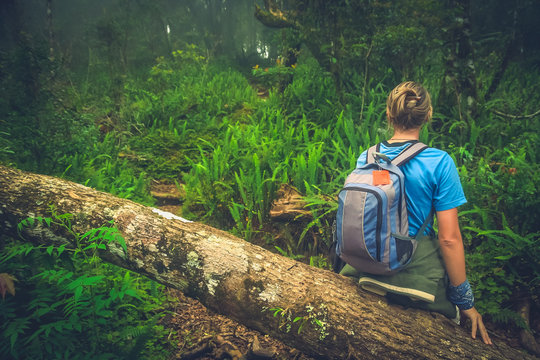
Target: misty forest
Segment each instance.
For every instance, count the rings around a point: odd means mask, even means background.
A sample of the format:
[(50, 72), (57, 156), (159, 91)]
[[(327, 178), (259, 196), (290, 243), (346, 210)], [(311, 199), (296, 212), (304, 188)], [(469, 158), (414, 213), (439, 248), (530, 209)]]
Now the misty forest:
[[(540, 355), (540, 146), (540, 2), (533, 0), (401, 0), (23, 0), (1, 0), (0, 5), (0, 352), (2, 359), (374, 359), (533, 358)], [(338, 194), (362, 151), (393, 136), (386, 117), (386, 99), (390, 90), (406, 79), (419, 82), (432, 94), (433, 118), (420, 132), (420, 141), (449, 153), (457, 168), (468, 203), (458, 208), (466, 255), (467, 275), (494, 345), (488, 346), (470, 336), (470, 323), (455, 325), (442, 316), (390, 304), (332, 271), (332, 228), (338, 205)]]

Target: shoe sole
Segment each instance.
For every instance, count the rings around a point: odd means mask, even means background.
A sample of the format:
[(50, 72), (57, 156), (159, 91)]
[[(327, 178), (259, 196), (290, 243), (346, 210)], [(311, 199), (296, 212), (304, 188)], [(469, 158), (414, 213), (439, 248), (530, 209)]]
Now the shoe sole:
[(366, 277), (360, 277), (359, 282), (360, 286), (364, 289), (379, 295), (384, 296), (389, 292), (406, 296), (414, 300), (420, 300), (432, 303), (435, 301), (435, 296), (431, 294), (418, 290), (414, 289), (401, 287), (384, 283), (374, 279)]

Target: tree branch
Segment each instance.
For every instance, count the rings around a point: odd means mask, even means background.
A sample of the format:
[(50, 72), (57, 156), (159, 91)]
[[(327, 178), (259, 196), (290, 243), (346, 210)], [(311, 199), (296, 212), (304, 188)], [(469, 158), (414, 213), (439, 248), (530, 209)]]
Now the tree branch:
[(517, 115), (507, 114), (494, 109), (491, 109), (492, 112), (498, 115), (509, 118), (515, 119), (530, 118), (540, 115), (540, 110), (539, 110), (532, 114), (524, 115)]
[(290, 27), (297, 28), (298, 26), (295, 22), (290, 19), (290, 14), (279, 9), (277, 5), (274, 0), (265, 0), (265, 9), (263, 9), (257, 5), (255, 5), (255, 17), (263, 24), (269, 27), (276, 28), (286, 28)]

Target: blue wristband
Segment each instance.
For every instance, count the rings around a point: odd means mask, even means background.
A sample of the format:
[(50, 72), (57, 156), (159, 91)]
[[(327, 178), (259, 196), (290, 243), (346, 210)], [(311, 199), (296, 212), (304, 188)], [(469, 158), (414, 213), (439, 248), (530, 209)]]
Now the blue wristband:
[(474, 297), (470, 283), (466, 279), (463, 283), (457, 286), (452, 286), (450, 283), (447, 290), (447, 295), (449, 300), (454, 304), (461, 310), (467, 310), (474, 307)]

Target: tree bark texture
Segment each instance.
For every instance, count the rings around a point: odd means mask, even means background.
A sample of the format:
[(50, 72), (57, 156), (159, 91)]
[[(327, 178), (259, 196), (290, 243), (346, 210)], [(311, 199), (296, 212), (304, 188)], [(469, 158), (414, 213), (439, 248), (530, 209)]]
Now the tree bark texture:
[[(281, 340), (285, 343), (315, 357), (338, 359), (527, 359), (531, 357), (502, 343), (497, 343), (491, 347), (470, 338), (469, 333), (441, 315), (389, 305), (384, 298), (362, 291), (352, 280), (326, 270), (315, 268), (275, 254), (221, 231), (196, 222), (188, 222), (171, 214), (61, 179), (19, 171), (0, 165), (0, 232), (16, 235), (17, 224), (26, 217), (49, 216), (49, 204), (53, 204), (59, 214), (70, 213), (74, 215), (73, 230), (82, 233), (113, 220), (125, 239), (127, 246), (127, 254), (118, 246), (109, 246), (100, 256), (105, 260), (145, 275), (161, 283), (181, 290), (187, 295), (198, 299), (206, 306), (246, 325)], [(70, 242), (62, 231), (42, 226), (23, 231), (24, 240), (44, 244)]]

